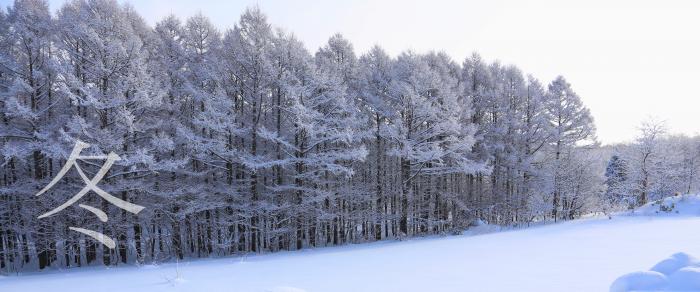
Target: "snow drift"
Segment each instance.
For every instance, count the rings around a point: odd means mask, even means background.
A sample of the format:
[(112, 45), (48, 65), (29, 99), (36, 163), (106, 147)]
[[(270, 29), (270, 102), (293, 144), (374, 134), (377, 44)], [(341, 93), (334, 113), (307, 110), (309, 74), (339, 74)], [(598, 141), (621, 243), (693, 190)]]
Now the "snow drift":
[(653, 266), (649, 271), (643, 271), (630, 273), (622, 276), (615, 280), (611, 286), (610, 292), (647, 291), (700, 291), (700, 261), (689, 255), (681, 252), (677, 253)]

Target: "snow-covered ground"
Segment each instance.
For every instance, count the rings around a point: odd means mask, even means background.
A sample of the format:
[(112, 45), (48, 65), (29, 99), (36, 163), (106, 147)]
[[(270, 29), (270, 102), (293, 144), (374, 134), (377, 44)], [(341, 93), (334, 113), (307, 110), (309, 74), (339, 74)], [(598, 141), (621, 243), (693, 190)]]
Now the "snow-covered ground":
[(588, 219), (506, 232), (411, 240), (400, 242), (387, 242), (244, 257), (193, 261), (177, 264), (166, 264), (155, 266), (77, 269), (68, 271), (52, 271), (0, 278), (0, 291), (124, 291), (143, 292), (166, 291), (319, 292), (398, 291), (402, 292), (451, 291), (609, 291), (612, 283), (620, 276), (637, 271), (648, 271), (657, 263), (679, 252), (700, 256), (700, 199), (696, 196), (671, 198), (677, 207), (672, 211), (656, 213), (657, 205), (643, 207), (632, 215), (620, 215), (612, 218)]

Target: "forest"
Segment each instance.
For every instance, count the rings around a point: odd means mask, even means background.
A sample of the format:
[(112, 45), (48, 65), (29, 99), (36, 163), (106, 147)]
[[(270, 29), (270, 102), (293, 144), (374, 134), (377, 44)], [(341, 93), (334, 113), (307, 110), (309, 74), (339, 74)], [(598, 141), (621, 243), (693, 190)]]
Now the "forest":
[[(522, 226), (573, 219), (592, 214), (608, 214), (677, 194), (697, 191), (700, 159), (700, 138), (670, 135), (663, 123), (652, 119), (642, 124), (636, 141), (603, 147), (597, 140), (593, 116), (564, 76), (543, 82), (512, 65), (485, 60), (475, 52), (459, 62), (441, 51), (423, 52), (406, 51), (393, 57), (378, 46), (360, 54), (340, 33), (330, 37), (326, 44), (313, 53), (291, 32), (271, 25), (260, 8), (247, 8), (232, 29), (220, 30), (202, 13), (183, 20), (170, 15), (152, 27), (131, 7), (112, 0), (71, 0), (53, 14), (44, 0), (17, 0), (0, 14), (0, 269), (3, 273), (97, 265), (142, 264), (192, 258), (235, 256), (422, 236), (455, 234), (475, 224)], [(97, 185), (113, 196), (146, 208), (133, 215), (89, 192), (80, 202), (102, 209), (110, 218), (105, 223), (77, 204), (45, 219), (38, 216), (64, 203), (86, 185), (74, 168), (46, 194), (35, 195), (60, 172), (78, 140), (89, 144), (83, 155), (117, 154), (120, 158)], [(98, 231), (116, 240), (114, 250), (68, 227), (80, 227)], [(103, 164), (88, 159), (78, 162), (91, 178)]]

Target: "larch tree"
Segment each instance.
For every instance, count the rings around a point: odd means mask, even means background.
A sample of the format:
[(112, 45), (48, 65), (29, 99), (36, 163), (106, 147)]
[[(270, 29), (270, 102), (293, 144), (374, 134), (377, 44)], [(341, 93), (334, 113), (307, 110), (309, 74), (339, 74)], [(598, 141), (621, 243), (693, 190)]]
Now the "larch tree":
[(367, 174), (370, 178), (360, 183), (366, 184), (372, 181), (375, 200), (373, 200), (372, 205), (376, 215), (372, 232), (378, 240), (394, 236), (394, 226), (396, 206), (392, 205), (392, 201), (390, 196), (392, 192), (390, 179), (386, 178), (386, 174), (392, 171), (391, 166), (392, 161), (387, 155), (388, 146), (392, 143), (389, 134), (389, 122), (395, 113), (393, 110), (396, 100), (392, 98), (392, 93), (394, 78), (393, 66), (394, 61), (382, 48), (375, 46), (367, 53), (360, 57), (358, 68), (358, 97), (362, 106), (361, 110), (365, 115), (372, 132), (367, 139), (369, 155)]
[[(50, 14), (47, 3), (43, 1), (17, 0), (3, 17), (0, 59), (0, 77), (2, 120), (0, 124), (0, 146), (4, 155), (2, 164), (9, 173), (4, 179), (6, 183), (24, 184), (25, 188), (7, 194), (7, 212), (14, 209), (26, 211), (43, 205), (44, 199), (32, 197), (32, 189), (39, 187), (40, 182), (54, 173), (51, 168), (56, 158), (60, 156), (55, 146), (61, 139), (55, 135), (57, 128), (65, 117), (61, 110), (61, 101), (56, 83), (58, 69), (52, 46), (52, 33), (53, 19)], [(32, 232), (31, 225), (50, 227), (50, 222), (40, 222), (27, 211), (13, 214), (7, 213), (8, 221), (0, 227), (6, 231), (13, 230), (15, 235), (14, 239), (4, 234), (2, 240), (7, 243), (13, 240), (21, 244), (27, 243), (27, 251), (17, 251), (16, 257), (27, 256), (28, 262), (16, 262), (14, 269), (35, 269), (45, 264), (45, 257), (40, 258), (39, 254), (45, 255), (47, 251), (38, 242), (36, 231)], [(58, 248), (62, 249), (63, 242), (57, 238)]]
[(568, 159), (572, 149), (579, 143), (583, 143), (587, 141), (591, 141), (595, 139), (595, 128), (592, 117), (589, 110), (584, 106), (579, 97), (572, 89), (570, 84), (560, 75), (548, 87), (546, 98), (545, 107), (549, 116), (549, 121), (552, 127), (552, 138), (550, 143), (552, 163), (551, 168), (552, 173), (551, 177), (552, 181), (552, 217), (556, 220), (562, 215), (559, 211), (563, 209), (568, 209), (572, 202), (567, 199), (567, 194), (563, 193), (564, 181), (568, 180), (565, 160)]

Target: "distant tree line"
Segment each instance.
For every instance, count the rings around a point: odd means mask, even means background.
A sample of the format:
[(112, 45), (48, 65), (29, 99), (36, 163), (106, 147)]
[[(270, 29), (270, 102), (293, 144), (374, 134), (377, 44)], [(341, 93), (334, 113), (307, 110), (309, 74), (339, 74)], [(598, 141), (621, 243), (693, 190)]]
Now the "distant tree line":
[[(130, 7), (111, 0), (72, 0), (52, 15), (44, 0), (18, 0), (0, 15), (0, 268), (4, 272), (95, 265), (146, 263), (186, 258), (272, 252), (460, 231), (477, 219), (502, 226), (571, 219), (624, 201), (609, 198), (656, 194), (661, 179), (654, 178), (643, 188), (623, 192), (609, 188), (622, 184), (614, 180), (633, 180), (620, 159), (609, 167), (610, 176), (603, 175), (592, 116), (563, 76), (545, 85), (513, 66), (487, 62), (475, 53), (459, 64), (440, 51), (421, 54), (409, 50), (393, 58), (378, 46), (357, 57), (350, 42), (337, 34), (312, 55), (292, 33), (273, 27), (259, 9), (247, 9), (233, 28), (219, 32), (203, 14), (183, 21), (171, 15), (151, 27)], [(45, 195), (33, 196), (61, 170), (77, 140), (93, 145), (84, 154), (100, 155), (113, 151), (121, 157), (98, 185), (112, 195), (147, 208), (136, 216), (106, 202), (91, 193), (80, 202), (103, 209), (110, 219), (101, 223), (93, 214), (74, 206), (43, 220), (37, 216), (63, 203), (85, 185), (74, 170)], [(118, 247), (111, 250), (91, 238), (69, 230), (70, 225), (92, 229), (114, 238)], [(100, 161), (79, 161), (91, 175), (100, 167)], [(655, 149), (643, 173), (654, 173)], [(644, 145), (633, 158), (642, 160)]]
[[(690, 137), (675, 135), (669, 135), (664, 122), (654, 119), (649, 119), (640, 126), (640, 132), (634, 143), (630, 143), (611, 146), (611, 155), (604, 173), (605, 192), (600, 203), (601, 210), (609, 212), (633, 208), (674, 195), (698, 192), (700, 188), (698, 176), (700, 169), (700, 136)], [(674, 211), (669, 209), (659, 211)]]

